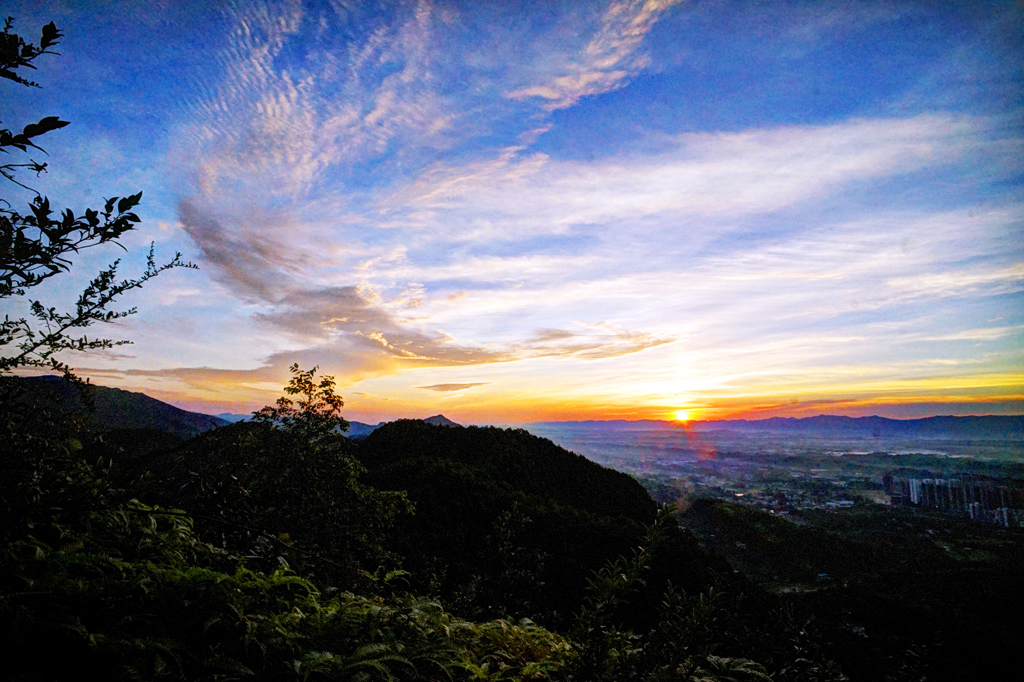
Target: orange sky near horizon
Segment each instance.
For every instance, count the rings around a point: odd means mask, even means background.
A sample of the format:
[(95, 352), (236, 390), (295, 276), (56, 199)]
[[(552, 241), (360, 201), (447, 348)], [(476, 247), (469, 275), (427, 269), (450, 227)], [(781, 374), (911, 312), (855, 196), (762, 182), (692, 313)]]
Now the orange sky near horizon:
[[(679, 421), (677, 414), (685, 408), (689, 422), (740, 419), (764, 419), (772, 417), (809, 417), (824, 414), (852, 416), (882, 416), (898, 419), (910, 419), (938, 415), (1024, 414), (1024, 393), (1011, 381), (997, 381), (975, 378), (950, 381), (950, 387), (934, 386), (925, 393), (908, 390), (906, 382), (874, 386), (871, 393), (857, 396), (835, 395), (823, 398), (818, 394), (802, 391), (773, 395), (751, 395), (669, 404), (615, 404), (613, 396), (598, 398), (560, 396), (478, 396), (468, 400), (453, 401), (449, 399), (391, 400), (367, 396), (350, 397), (343, 386), (337, 392), (347, 400), (343, 414), (349, 419), (369, 423), (406, 418), (423, 418), (441, 413), (459, 423), (483, 425), (515, 425), (546, 421), (635, 420)], [(139, 386), (142, 392), (185, 409), (212, 414), (223, 412), (247, 414), (275, 400), (284, 392), (261, 388), (262, 399), (233, 401), (190, 399), (175, 392)]]

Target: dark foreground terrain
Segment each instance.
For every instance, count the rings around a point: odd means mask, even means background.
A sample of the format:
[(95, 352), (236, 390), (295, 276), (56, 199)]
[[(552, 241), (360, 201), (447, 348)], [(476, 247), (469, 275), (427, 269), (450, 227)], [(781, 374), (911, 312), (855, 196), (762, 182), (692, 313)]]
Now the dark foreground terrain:
[[(168, 430), (150, 422), (105, 424), (82, 403), (22, 396), (5, 402), (0, 484), (3, 488), (0, 635), (10, 652), (36, 651), (43, 643), (60, 657), (9, 656), (9, 680), (44, 680), (91, 673), (110, 679), (422, 680), (439, 679), (689, 680), (923, 680), (1000, 679), (1021, 640), (1020, 530), (965, 521), (939, 509), (870, 504), (861, 498), (851, 506), (770, 510), (723, 500), (693, 498), (683, 513), (659, 507), (648, 493), (681, 492), (664, 481), (646, 485), (524, 431), (405, 420), (382, 425), (358, 441), (339, 434), (345, 422), (322, 402), (280, 403), (253, 420), (182, 435), (180, 414)], [(141, 411), (120, 393), (121, 419)]]
[(729, 502), (702, 499), (694, 502), (682, 515), (682, 522), (696, 534), (703, 549), (723, 558), (801, 615), (821, 637), (826, 655), (839, 663), (850, 679), (885, 679), (899, 668), (907, 680), (918, 674), (927, 679), (976, 679), (982, 670), (992, 675), (1013, 668), (1013, 656), (1024, 632), (1019, 615), (1024, 605), (1024, 529), (1001, 527), (954, 518), (937, 510), (869, 505), (834, 511), (811, 510), (781, 518), (768, 512)]

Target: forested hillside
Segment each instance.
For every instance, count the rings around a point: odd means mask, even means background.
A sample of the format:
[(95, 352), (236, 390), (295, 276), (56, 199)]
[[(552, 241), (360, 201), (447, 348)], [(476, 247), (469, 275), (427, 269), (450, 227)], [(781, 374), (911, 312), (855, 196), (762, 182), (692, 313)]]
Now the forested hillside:
[[(17, 659), (11, 680), (50, 679), (85, 671), (115, 679), (366, 679), (765, 680), (957, 679), (965, 670), (998, 670), (1005, 638), (987, 622), (976, 622), (990, 637), (946, 641), (960, 629), (948, 608), (974, 619), (982, 596), (996, 609), (1011, 593), (968, 596), (963, 590), (983, 586), (1012, 591), (1014, 577), (991, 570), (973, 577), (937, 555), (929, 565), (906, 565), (906, 581), (883, 571), (907, 550), (797, 525), (729, 505), (701, 501), (681, 516), (660, 511), (636, 481), (520, 430), (432, 425), (410, 419), (383, 425), (364, 441), (346, 439), (331, 379), (296, 368), (286, 397), (249, 421), (218, 428), (188, 439), (158, 430), (92, 430), (63, 409), (25, 409), (24, 399), (4, 402), (2, 599), (0, 613), (4, 642), (25, 651), (44, 642), (70, 654), (41, 660)], [(824, 570), (831, 581), (808, 589), (771, 594), (742, 576), (806, 583)], [(945, 586), (937, 592), (918, 583), (923, 570)], [(714, 554), (708, 554), (676, 517), (696, 529)], [(25, 382), (5, 376), (3, 390), (16, 392)], [(967, 642), (985, 658), (971, 662)]]
[[(10, 670), (12, 679), (52, 679), (76, 672), (114, 679), (637, 679), (765, 679), (760, 666), (720, 649), (722, 606), (710, 591), (717, 574), (666, 512), (659, 512), (636, 482), (520, 431), (435, 426), (419, 422), (391, 423), (362, 445), (344, 438), (332, 379), (294, 368), (291, 394), (250, 422), (223, 427), (161, 450), (149, 439), (142, 469), (133, 442), (114, 431), (88, 433), (63, 410), (25, 410), (25, 400), (5, 401), (4, 422), (11, 437), (3, 445), (3, 553), (0, 625), (7, 645), (30, 651), (44, 642), (68, 655), (43, 659), (20, 659)], [(25, 382), (4, 377), (4, 388), (15, 392)], [(132, 474), (114, 463), (133, 462)]]
[[(390, 543), (413, 575), (409, 578), (418, 589), (435, 589), (453, 604), (476, 616), (495, 615), (529, 616), (545, 623), (565, 624), (580, 604), (591, 572), (613, 558), (632, 553), (657, 515), (657, 507), (634, 478), (600, 466), (521, 430), (471, 427), (439, 428), (420, 421), (404, 420), (382, 426), (358, 446), (357, 454), (367, 469), (366, 481), (378, 489), (405, 491), (416, 512), (399, 518)], [(672, 524), (650, 579), (662, 585), (670, 578), (691, 592), (712, 586), (714, 575), (692, 539)]]
[(76, 387), (57, 376), (44, 376), (26, 378), (25, 395), (20, 399), (37, 407), (45, 405), (47, 409), (59, 409), (67, 413), (68, 418), (80, 418), (91, 431), (99, 430), (150, 429), (185, 438), (193, 436), (210, 429), (227, 425), (226, 421), (217, 417), (186, 411), (145, 395), (114, 388), (92, 385)]

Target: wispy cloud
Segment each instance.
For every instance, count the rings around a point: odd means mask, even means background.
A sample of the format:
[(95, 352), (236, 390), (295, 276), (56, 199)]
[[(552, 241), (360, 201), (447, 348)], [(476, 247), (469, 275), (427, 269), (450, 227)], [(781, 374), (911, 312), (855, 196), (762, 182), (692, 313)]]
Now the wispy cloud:
[(972, 294), (983, 288), (989, 295), (1013, 293), (1024, 291), (1024, 261), (1007, 267), (994, 269), (981, 266), (961, 269), (939, 273), (925, 273), (903, 277), (893, 277), (887, 281), (887, 285), (902, 297), (935, 299), (954, 295), (961, 296)]
[(507, 359), (507, 354), (500, 349), (478, 344), (464, 344), (445, 334), (408, 323), (389, 311), (372, 290), (357, 285), (302, 291), (294, 291), (281, 298), (269, 312), (256, 314), (256, 320), (293, 335), (307, 344), (306, 355), (318, 350), (350, 372), (363, 374), (376, 371), (393, 370), (404, 364), (413, 367), (482, 364)]
[(657, 21), (661, 13), (682, 0), (618, 0), (610, 4), (601, 18), (599, 28), (579, 53), (566, 55), (566, 64), (559, 66), (543, 80), (508, 92), (507, 96), (512, 99), (542, 98), (546, 110), (564, 109), (572, 106), (585, 96), (603, 93), (620, 88), (649, 63), (638, 51), (645, 37)]
[(279, 296), (282, 283), (291, 279), (291, 272), (300, 268), (306, 259), (302, 252), (287, 244), (289, 228), (294, 228), (294, 223), (282, 214), (275, 215), (254, 211), (239, 217), (223, 217), (188, 200), (183, 200), (179, 205), (179, 215), (183, 228), (199, 249), (205, 261), (214, 267), (214, 274), (240, 297), (247, 299), (273, 300)]
[[(198, 119), (190, 132), (206, 156), (199, 169), (200, 186), (207, 196), (257, 180), (257, 190), (277, 195), (305, 196), (329, 169), (377, 158), (398, 142), (415, 150), (425, 144), (445, 147), (448, 111), (433, 74), (432, 36), (440, 20), (430, 3), (396, 5), (389, 16), (368, 20), (371, 30), (352, 25), (353, 18), (347, 9), (309, 8), (298, 2), (256, 2), (239, 4), (230, 15), (234, 28), (221, 60), (226, 75), (219, 88), (193, 106)], [(338, 38), (337, 32), (350, 39), (354, 30), (361, 39), (349, 42)], [(298, 49), (305, 53), (301, 60), (290, 59)]]
[(438, 384), (427, 386), (420, 386), (421, 389), (439, 392), (458, 392), (479, 386), (487, 385), (491, 382), (479, 382), (477, 383), (454, 383)]
[(634, 222), (649, 217), (731, 217), (772, 212), (822, 196), (854, 182), (874, 182), (929, 168), (942, 168), (965, 156), (985, 132), (985, 121), (942, 115), (922, 115), (904, 119), (853, 120), (826, 126), (783, 127), (726, 134), (687, 134), (663, 139), (660, 153), (639, 158), (615, 158), (600, 162), (555, 161), (539, 155), (516, 157), (504, 154), (491, 163), (433, 170), (388, 199), (384, 207), (443, 231), (447, 238), (508, 239), (528, 233), (560, 233), (575, 227), (622, 221)]
[(541, 329), (531, 338), (517, 346), (519, 355), (530, 357), (575, 357), (591, 359), (618, 357), (631, 354), (673, 342), (676, 338), (625, 329), (604, 323), (599, 324), (581, 325), (583, 329), (576, 331), (561, 329)]
[(1024, 325), (1017, 325), (1015, 326), (1006, 326), (968, 329), (957, 332), (945, 334), (933, 335), (924, 334), (920, 335), (920, 340), (935, 341), (991, 341), (1003, 339), (1013, 334), (1024, 332)]

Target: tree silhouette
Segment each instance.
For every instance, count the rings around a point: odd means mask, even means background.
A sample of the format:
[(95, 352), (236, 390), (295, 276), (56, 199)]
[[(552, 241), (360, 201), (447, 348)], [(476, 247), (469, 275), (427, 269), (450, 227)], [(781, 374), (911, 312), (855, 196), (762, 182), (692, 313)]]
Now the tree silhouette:
[(283, 396), (276, 401), (275, 406), (267, 406), (254, 413), (253, 421), (273, 424), (298, 435), (311, 444), (318, 444), (327, 439), (337, 439), (350, 425), (340, 414), (344, 399), (334, 393), (335, 381), (333, 376), (324, 375), (317, 382), (316, 374), (318, 367), (302, 371), (296, 363), (290, 367), (292, 378), (284, 390), (287, 395), (298, 396), (296, 400)]

